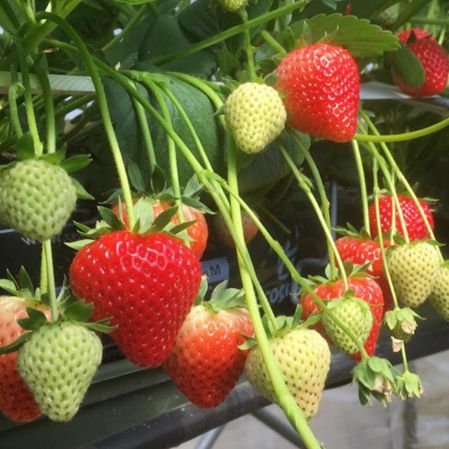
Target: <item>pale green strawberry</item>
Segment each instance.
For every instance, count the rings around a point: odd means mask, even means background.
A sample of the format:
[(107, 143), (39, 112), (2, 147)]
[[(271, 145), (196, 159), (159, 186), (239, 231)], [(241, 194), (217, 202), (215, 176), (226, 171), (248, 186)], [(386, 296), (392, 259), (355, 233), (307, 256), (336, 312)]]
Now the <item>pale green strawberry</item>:
[(102, 344), (96, 334), (79, 324), (66, 321), (46, 324), (32, 334), (31, 338), (20, 348), (18, 360), (20, 374), (34, 395), (37, 403), (44, 414), (54, 421), (69, 421), (76, 414), (102, 358)]
[(400, 3), (397, 3), (389, 7), (377, 15), (376, 20), (383, 26), (389, 26), (393, 24), (398, 19), (400, 10)]
[[(326, 340), (316, 331), (303, 328), (297, 328), (280, 337), (274, 338), (270, 342), (274, 357), (284, 377), (287, 386), (298, 405), (304, 412), (305, 416), (310, 420), (317, 412), (325, 382), (330, 365), (330, 351)], [(261, 394), (272, 402), (277, 402), (259, 347), (254, 347), (247, 358), (245, 369), (249, 381)]]
[(415, 308), (424, 303), (431, 293), (433, 288), (434, 276), (440, 265), (439, 253), (435, 245), (423, 241), (419, 241), (408, 244), (403, 244), (389, 247), (387, 253), (387, 262), (393, 283), (398, 299), (405, 305), (412, 308)]
[[(328, 307), (331, 311), (334, 317), (357, 337), (362, 344), (364, 345), (370, 333), (373, 322), (373, 315), (370, 307), (368, 303), (360, 299), (354, 297), (350, 297), (335, 301), (330, 301)], [(325, 313), (322, 321), (326, 331), (336, 346), (343, 352), (349, 355), (356, 353), (359, 349), (355, 342)]]
[(59, 167), (42, 160), (31, 159), (18, 162), (0, 172), (0, 220), (20, 233), (29, 238), (40, 240), (49, 239), (59, 234), (75, 208), (77, 196), (75, 187), (71, 179), (65, 170)]
[(247, 153), (257, 153), (261, 151), (278, 137), (284, 129), (286, 118), (286, 112), (282, 101), (277, 91), (273, 88), (266, 85), (252, 82), (248, 82), (241, 85), (235, 90), (231, 94), (227, 99), (224, 108), (226, 120), (233, 136), (236, 144), (241, 150)]
[(449, 267), (447, 264), (443, 264), (438, 270), (435, 274), (434, 281), (433, 289), (429, 300), (431, 304), (435, 309), (445, 320), (449, 321)]
[(246, 0), (217, 0), (219, 5), (224, 9), (230, 12), (236, 12), (243, 8), (247, 5), (248, 1)]

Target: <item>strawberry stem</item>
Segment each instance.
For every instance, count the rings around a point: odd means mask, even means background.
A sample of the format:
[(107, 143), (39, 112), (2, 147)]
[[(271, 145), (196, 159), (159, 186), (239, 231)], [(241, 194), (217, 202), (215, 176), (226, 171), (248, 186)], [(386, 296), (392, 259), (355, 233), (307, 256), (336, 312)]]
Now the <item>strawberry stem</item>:
[[(23, 132), (20, 121), (17, 104), (17, 94), (20, 87), (17, 81), (14, 81), (11, 85), (8, 90), (8, 101), (10, 117), (10, 120), (17, 138), (19, 139), (23, 136)], [(16, 74), (17, 75), (13, 69), (11, 69), (12, 79), (16, 78)]]
[(42, 245), (41, 250), (41, 257), (40, 278), (40, 293), (45, 295), (48, 291), (48, 282), (47, 269), (45, 251), (44, 245)]
[[(404, 186), (410, 196), (414, 201), (417, 208), (425, 224), (427, 231), (429, 235), (432, 240), (436, 240), (435, 236), (428, 219), (419, 200), (410, 184), (400, 169), (387, 145), (385, 143), (381, 143), (381, 148), (382, 148), (387, 159), (398, 179)], [(369, 118), (362, 110), (361, 114), (374, 134), (378, 135), (379, 133), (373, 122)], [(442, 262), (444, 259), (440, 247), (438, 250)]]
[(315, 212), (318, 219), (337, 263), (344, 285), (346, 292), (348, 289), (348, 281), (343, 262), (336, 247), (329, 228), (324, 218), (323, 214), (319, 205), (309, 186), (310, 180), (303, 175), (298, 169), (288, 153), (285, 149), (282, 144), (279, 143), (279, 149), (290, 168), (297, 181), (300, 188), (304, 191)]
[[(331, 222), (329, 209), (330, 207), (330, 203), (327, 196), (323, 181), (317, 166), (309, 151), (305, 147), (298, 135), (292, 130), (290, 134), (300, 149), (309, 167), (314, 178), (321, 202), (321, 209), (323, 214), (327, 229), (331, 230)], [(327, 250), (329, 257), (330, 274), (332, 279), (335, 277), (335, 256), (331, 241), (326, 239)]]
[[(382, 261), (383, 269), (387, 279), (388, 284), (392, 297), (395, 311), (396, 310), (400, 309), (388, 265), (381, 226), (380, 218), (380, 214), (379, 197), (380, 191), (378, 181), (378, 163), (377, 159), (373, 159), (373, 187), (374, 201), (376, 213), (376, 222), (380, 247), (382, 256)], [(408, 372), (408, 364), (407, 357), (405, 349), (405, 342), (401, 349), (401, 354), (404, 366), (404, 372)]]
[(42, 245), (43, 245), (43, 250), (45, 253), (45, 263), (47, 270), (47, 279), (48, 295), (51, 312), (52, 321), (55, 322), (58, 318), (58, 313), (56, 299), (56, 294), (54, 272), (52, 251), (51, 240), (45, 240)]
[(405, 133), (397, 134), (383, 135), (355, 134), (354, 139), (360, 142), (382, 143), (391, 142), (399, 142), (411, 140), (426, 136), (439, 131), (443, 129), (449, 125), (449, 117), (440, 121), (433, 125), (418, 130)]
[(360, 185), (360, 190), (362, 203), (364, 227), (367, 233), (371, 235), (370, 228), (368, 206), (368, 199), (365, 174), (362, 160), (360, 152), (359, 146), (356, 140), (352, 140), (351, 142), (355, 161), (357, 169)]
[(376, 147), (372, 142), (368, 142), (368, 149), (373, 158), (377, 161), (382, 171), (384, 177), (387, 183), (388, 187), (391, 192), (395, 206), (397, 210), (402, 231), (404, 238), (407, 243), (410, 243), (410, 241), (403, 213), (392, 177), (385, 160), (379, 153)]
[(235, 26), (216, 34), (215, 35), (194, 44), (189, 47), (181, 49), (163, 56), (153, 61), (157, 65), (161, 65), (184, 56), (192, 54), (209, 47), (217, 44), (243, 32), (246, 29), (250, 29), (256, 27), (272, 20), (278, 17), (286, 15), (295, 10), (303, 8), (307, 2), (306, 0), (301, 0), (285, 5), (277, 9), (256, 17), (246, 22)]
[(141, 104), (132, 97), (132, 101), (136, 112), (136, 116), (139, 124), (143, 139), (148, 158), (149, 163), (150, 173), (152, 173), (157, 163), (154, 147), (148, 123), (145, 111)]
[(42, 89), (44, 100), (44, 105), (47, 129), (46, 142), (46, 151), (49, 153), (54, 153), (56, 150), (56, 122), (53, 95), (50, 84), (47, 72), (42, 66), (42, 64), (37, 64), (36, 70)]
[(33, 104), (33, 100), (31, 92), (31, 87), (28, 66), (22, 43), (19, 39), (16, 39), (16, 47), (21, 73), (21, 78), (24, 88), (25, 108), (29, 130), (34, 144), (34, 151), (36, 156), (41, 156), (43, 152), (43, 146), (40, 140), (34, 108)]
[(269, 45), (275, 50), (277, 51), (279, 55), (284, 56), (288, 53), (287, 52), (286, 50), (279, 42), (275, 40), (271, 34), (267, 31), (263, 29), (260, 33), (261, 36), (266, 42)]
[[(174, 195), (175, 197), (175, 203), (178, 207), (178, 215), (180, 223), (186, 222), (183, 214), (181, 198), (182, 195), (180, 186), (175, 143), (171, 137), (167, 134), (167, 143), (169, 159), (170, 173), (170, 177)], [(164, 97), (162, 91), (155, 82), (147, 77), (142, 79), (142, 83), (153, 93), (161, 109), (163, 119), (172, 127), (171, 117)], [(191, 244), (188, 240), (186, 243), (190, 246)]]
[[(102, 119), (103, 124), (110, 146), (120, 181), (127, 210), (128, 218), (131, 230), (135, 224), (135, 214), (131, 191), (124, 163), (109, 111), (106, 96), (102, 82), (97, 69), (91, 56), (84, 43), (72, 26), (62, 18), (52, 13), (45, 12), (37, 15), (38, 20), (45, 18), (55, 23), (64, 30), (64, 31), (74, 42), (80, 55), (84, 61), (91, 77), (96, 91), (98, 105)], [(116, 70), (110, 69), (114, 72)]]
[[(243, 31), (243, 43), (247, 59), (248, 70), (250, 81), (255, 81), (257, 77), (254, 62), (253, 52), (251, 44), (251, 40), (249, 28), (245, 27)], [(246, 10), (242, 9), (239, 13), (242, 19), (244, 25), (248, 24), (248, 16)]]

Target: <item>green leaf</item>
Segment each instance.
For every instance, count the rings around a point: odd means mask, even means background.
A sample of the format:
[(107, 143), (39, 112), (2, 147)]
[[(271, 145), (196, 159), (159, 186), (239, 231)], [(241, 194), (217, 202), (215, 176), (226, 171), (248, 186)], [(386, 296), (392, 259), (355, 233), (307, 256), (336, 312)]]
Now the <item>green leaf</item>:
[(151, 185), (152, 191), (155, 195), (156, 194), (160, 193), (166, 189), (166, 179), (165, 174), (163, 169), (157, 165), (155, 165), (151, 176)]
[(425, 71), (421, 62), (407, 46), (402, 46), (402, 48), (392, 54), (393, 69), (396, 75), (406, 84), (414, 88), (418, 88), (422, 86), (425, 80)]
[[(372, 24), (367, 19), (360, 19), (352, 15), (346, 16), (338, 13), (328, 15), (320, 14), (307, 20), (312, 34), (312, 42), (319, 42), (324, 36), (332, 35), (331, 44), (343, 46), (355, 57), (372, 57), (381, 55), (385, 52), (393, 51), (400, 48), (400, 44), (397, 38), (389, 31), (383, 30), (380, 26)], [(296, 22), (290, 26), (298, 37), (301, 30), (302, 22)]]
[(69, 304), (66, 308), (63, 315), (64, 319), (71, 321), (83, 322), (88, 320), (92, 314), (93, 308), (92, 304), (87, 303), (83, 300), (79, 300)]
[(36, 309), (26, 307), (26, 310), (29, 318), (25, 318), (17, 320), (19, 325), (26, 330), (37, 330), (45, 324), (47, 323), (47, 319), (44, 313)]
[(129, 179), (132, 185), (136, 190), (138, 192), (145, 192), (145, 183), (141, 171), (139, 167), (134, 161), (130, 160), (129, 160), (127, 165), (128, 171)]
[(63, 168), (67, 173), (71, 173), (82, 169), (89, 165), (92, 161), (91, 155), (85, 155), (79, 154), (81, 155), (76, 155), (69, 158), (65, 159), (59, 164), (61, 168)]
[(35, 157), (34, 143), (31, 134), (27, 132), (17, 141), (16, 145), (17, 156), (19, 160), (23, 160), (32, 159)]
[(111, 209), (102, 206), (98, 206), (98, 211), (101, 217), (112, 229), (117, 230), (124, 230), (126, 229), (124, 225), (114, 213)]
[(20, 349), (21, 346), (25, 343), (31, 338), (32, 332), (24, 332), (20, 337), (10, 344), (6, 346), (0, 347), (0, 355), (7, 354), (15, 352)]
[(78, 180), (72, 177), (71, 176), (71, 180), (76, 190), (77, 196), (80, 199), (90, 200), (94, 200), (95, 198), (90, 194), (89, 194)]

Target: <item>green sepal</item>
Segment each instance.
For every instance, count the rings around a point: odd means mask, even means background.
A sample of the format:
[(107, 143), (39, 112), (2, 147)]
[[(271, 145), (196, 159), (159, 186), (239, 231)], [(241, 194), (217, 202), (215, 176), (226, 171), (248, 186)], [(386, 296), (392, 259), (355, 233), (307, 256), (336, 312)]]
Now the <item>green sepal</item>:
[(35, 154), (34, 143), (33, 139), (30, 133), (28, 132), (21, 136), (15, 144), (17, 157), (21, 161), (35, 158)]
[(80, 323), (80, 324), (89, 329), (93, 331), (107, 334), (112, 332), (117, 329), (117, 326), (113, 326), (109, 324), (110, 322), (110, 318), (106, 318), (99, 321), (93, 322), (86, 322)]
[(63, 147), (52, 153), (46, 153), (42, 156), (39, 158), (42, 160), (53, 165), (55, 165), (59, 166), (64, 159), (65, 159), (66, 149), (67, 148)]
[(138, 165), (134, 161), (130, 160), (128, 162), (127, 168), (129, 180), (132, 186), (133, 186), (137, 193), (145, 193), (146, 188), (143, 176), (141, 171)]
[(80, 155), (75, 155), (61, 161), (59, 165), (62, 168), (68, 173), (72, 173), (81, 170), (89, 165), (92, 161), (91, 156), (86, 154), (78, 154)]
[(202, 275), (199, 290), (195, 301), (195, 305), (198, 305), (202, 303), (205, 299), (208, 289), (208, 282), (207, 277), (206, 275)]
[(25, 343), (31, 338), (32, 333), (33, 332), (29, 331), (24, 333), (13, 342), (10, 344), (6, 346), (2, 347), (0, 347), (0, 355), (8, 354), (11, 353), (15, 352), (20, 349), (21, 346)]
[(184, 222), (174, 226), (175, 227), (170, 228), (170, 234), (176, 235), (184, 231), (191, 226), (197, 221), (194, 220), (192, 221), (190, 221)]
[(87, 191), (78, 180), (72, 177), (71, 178), (72, 184), (74, 185), (77, 195), (78, 198), (81, 199), (90, 200), (94, 200), (95, 198), (89, 193)]
[(101, 217), (104, 221), (111, 229), (112, 230), (126, 230), (125, 226), (120, 220), (114, 213), (111, 209), (102, 206), (98, 206), (98, 211)]
[(150, 183), (151, 189), (154, 194), (157, 194), (164, 191), (166, 188), (166, 177), (164, 172), (162, 168), (157, 165), (154, 165), (152, 173)]
[(93, 305), (86, 302), (82, 300), (78, 300), (70, 303), (66, 306), (63, 315), (63, 319), (69, 321), (83, 322), (88, 320), (91, 316), (93, 311)]
[(48, 320), (44, 313), (39, 310), (32, 308), (27, 307), (26, 310), (29, 318), (18, 319), (17, 322), (22, 328), (29, 331), (33, 331), (37, 330), (45, 324), (46, 324)]
[(227, 288), (228, 283), (227, 279), (217, 285), (212, 292), (209, 301), (205, 301), (201, 304), (211, 311), (218, 312), (222, 310), (237, 308), (245, 308), (246, 306), (244, 292), (242, 289), (231, 288)]
[(79, 251), (81, 249), (85, 246), (92, 243), (94, 241), (91, 239), (83, 239), (81, 240), (80, 240), (72, 242), (65, 242), (65, 246), (75, 250), (75, 251)]
[(238, 347), (240, 350), (245, 351), (250, 350), (256, 347), (257, 345), (257, 341), (255, 338), (251, 337), (247, 337), (244, 343), (240, 344)]
[(157, 216), (150, 228), (150, 232), (159, 232), (163, 230), (164, 230), (178, 211), (178, 206), (174, 206), (165, 210), (160, 214)]
[(8, 279), (0, 279), (0, 289), (2, 289), (14, 296), (20, 297), (28, 300), (37, 302), (41, 301), (41, 297), (39, 289), (35, 290), (30, 277), (25, 269), (22, 265), (18, 272), (17, 280), (8, 269), (7, 274)]

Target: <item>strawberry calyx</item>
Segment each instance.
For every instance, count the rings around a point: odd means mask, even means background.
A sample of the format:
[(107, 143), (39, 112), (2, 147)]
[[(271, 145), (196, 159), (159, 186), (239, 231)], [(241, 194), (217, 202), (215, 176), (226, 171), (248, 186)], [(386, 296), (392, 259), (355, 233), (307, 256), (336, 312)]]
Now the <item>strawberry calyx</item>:
[(228, 281), (226, 280), (218, 284), (211, 293), (209, 301), (204, 299), (207, 291), (207, 280), (205, 276), (203, 276), (199, 294), (195, 305), (201, 305), (211, 312), (219, 313), (222, 310), (228, 310), (238, 308), (246, 308), (245, 298), (243, 289), (227, 288)]
[(43, 294), (42, 293), (39, 288), (34, 288), (32, 281), (24, 266), (21, 267), (16, 278), (8, 269), (7, 271), (7, 279), (0, 279), (0, 289), (4, 290), (13, 296), (19, 297), (25, 299), (30, 307), (37, 306), (41, 303), (44, 304), (48, 304), (48, 300), (47, 295)]
[(407, 370), (403, 373), (397, 376), (396, 383), (397, 393), (402, 399), (406, 399), (415, 397), (419, 398), (423, 392), (423, 387), (420, 379), (418, 375)]
[(362, 405), (371, 403), (371, 395), (385, 405), (391, 401), (392, 395), (397, 392), (397, 387), (396, 380), (398, 372), (387, 359), (373, 356), (368, 358), (363, 359), (352, 371), (354, 383), (358, 382), (359, 390), (359, 399)]
[(373, 240), (367, 230), (363, 227), (359, 230), (356, 229), (351, 223), (347, 222), (345, 227), (335, 227), (334, 229), (339, 235), (344, 236), (353, 237), (362, 240)]
[(391, 332), (394, 338), (403, 341), (408, 342), (414, 334), (417, 327), (416, 319), (423, 320), (424, 318), (407, 306), (402, 308), (396, 308), (390, 311), (387, 311), (384, 318), (384, 322), (386, 326)]

